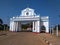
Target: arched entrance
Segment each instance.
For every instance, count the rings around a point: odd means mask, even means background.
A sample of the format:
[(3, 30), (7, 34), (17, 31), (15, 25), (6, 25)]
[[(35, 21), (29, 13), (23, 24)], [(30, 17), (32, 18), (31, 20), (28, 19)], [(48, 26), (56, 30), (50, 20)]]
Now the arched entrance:
[(24, 22), (26, 23), (22, 23), (21, 26), (21, 31), (24, 32), (32, 32), (32, 22)]
[[(22, 10), (20, 15), (19, 16), (10, 18), (10, 31), (16, 31), (14, 32), (21, 31), (23, 29), (20, 29), (24, 27), (24, 31), (26, 28), (26, 30), (30, 30), (31, 28), (30, 22), (29, 24), (22, 24), (24, 25), (20, 24), (23, 22), (26, 23), (24, 21), (32, 22), (32, 32), (35, 32), (40, 33), (40, 27), (41, 27), (41, 31), (43, 31), (47, 33), (49, 33), (49, 19), (48, 21), (49, 17), (48, 16), (44, 17), (40, 17), (42, 16), (36, 14), (34, 10), (35, 9), (27, 8), (23, 10)], [(41, 26), (41, 23), (43, 23), (44, 26)], [(44, 27), (45, 25), (46, 29)], [(41, 22), (41, 21), (42, 21), (43, 22)], [(42, 27), (43, 27), (43, 28), (42, 29)]]
[(39, 32), (44, 33), (45, 33), (46, 29), (47, 28), (43, 25), (42, 27), (41, 25), (41, 31)]

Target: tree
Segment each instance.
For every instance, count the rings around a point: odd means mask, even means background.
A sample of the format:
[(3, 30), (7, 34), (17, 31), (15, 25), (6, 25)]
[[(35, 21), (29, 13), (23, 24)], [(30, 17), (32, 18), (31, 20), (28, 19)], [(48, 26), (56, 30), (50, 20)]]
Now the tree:
[(3, 22), (1, 18), (0, 20), (0, 24), (3, 24)]
[(3, 22), (1, 18), (0, 21), (0, 30), (3, 30), (3, 24), (2, 26)]
[(5, 30), (9, 30), (9, 26), (7, 24), (3, 24), (3, 29)]
[(0, 30), (3, 30), (3, 26), (4, 25), (0, 24)]
[(9, 30), (9, 26), (7, 24), (3, 24), (3, 20), (1, 18), (0, 20), (0, 30)]
[(57, 26), (58, 26), (58, 30), (60, 30), (60, 24), (56, 25), (55, 25), (54, 29), (55, 31)]
[(58, 23), (58, 30), (60, 30), (60, 25)]

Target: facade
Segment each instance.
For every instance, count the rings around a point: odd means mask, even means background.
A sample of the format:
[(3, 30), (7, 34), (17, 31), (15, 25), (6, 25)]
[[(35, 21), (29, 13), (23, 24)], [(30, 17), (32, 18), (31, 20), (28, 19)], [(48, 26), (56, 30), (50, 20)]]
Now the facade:
[(24, 22), (32, 22), (32, 32), (39, 32), (37, 33), (41, 32), (41, 27), (44, 26), (45, 26), (46, 30), (44, 31), (47, 33), (49, 33), (49, 17), (47, 16), (41, 17), (41, 16), (36, 14), (34, 10), (35, 9), (27, 8), (23, 10), (22, 9), (20, 16), (10, 18), (10, 31), (15, 31), (15, 32), (23, 30), (22, 29), (21, 26), (23, 21)]

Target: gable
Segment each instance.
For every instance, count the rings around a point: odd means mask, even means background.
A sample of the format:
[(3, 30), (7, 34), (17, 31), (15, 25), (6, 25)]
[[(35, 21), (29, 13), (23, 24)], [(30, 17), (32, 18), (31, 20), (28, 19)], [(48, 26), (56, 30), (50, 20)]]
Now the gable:
[(33, 16), (37, 14), (34, 13), (34, 9), (28, 8), (25, 9), (21, 11), (21, 16)]

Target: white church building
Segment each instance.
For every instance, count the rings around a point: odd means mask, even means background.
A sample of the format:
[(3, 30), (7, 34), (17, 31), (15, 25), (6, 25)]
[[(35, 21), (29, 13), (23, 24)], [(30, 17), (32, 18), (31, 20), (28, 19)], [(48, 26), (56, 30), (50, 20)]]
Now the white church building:
[(49, 33), (49, 17), (47, 16), (40, 17), (42, 16), (36, 14), (34, 9), (28, 8), (24, 9), (21, 11), (21, 12), (20, 16), (10, 18), (10, 30), (8, 31), (16, 31), (14, 32), (21, 31), (22, 30), (21, 26), (24, 21), (24, 23), (27, 22), (32, 22), (32, 30), (31, 28), (32, 32), (34, 32), (40, 33), (42, 31), (41, 27), (44, 26), (45, 26), (46, 29), (45, 30), (46, 33)]

